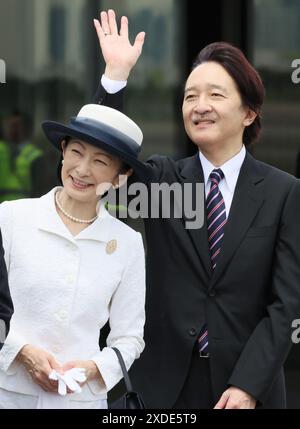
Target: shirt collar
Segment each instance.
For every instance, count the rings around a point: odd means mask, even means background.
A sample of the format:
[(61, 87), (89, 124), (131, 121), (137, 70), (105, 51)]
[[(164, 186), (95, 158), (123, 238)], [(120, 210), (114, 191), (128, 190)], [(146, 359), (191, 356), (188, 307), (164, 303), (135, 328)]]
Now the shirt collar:
[(233, 193), (236, 185), (240, 170), (245, 158), (246, 154), (246, 150), (244, 144), (239, 153), (219, 167), (215, 167), (203, 154), (200, 150), (199, 152), (199, 156), (201, 164), (203, 169), (204, 179), (205, 186), (208, 185), (210, 180), (209, 177), (212, 171), (216, 168), (221, 168), (224, 174), (224, 178), (228, 186), (229, 190)]

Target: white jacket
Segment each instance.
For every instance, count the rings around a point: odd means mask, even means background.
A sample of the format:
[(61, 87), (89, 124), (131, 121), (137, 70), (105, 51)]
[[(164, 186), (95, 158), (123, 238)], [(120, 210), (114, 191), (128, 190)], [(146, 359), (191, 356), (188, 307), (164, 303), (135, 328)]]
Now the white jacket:
[[(0, 224), (11, 293), (15, 309), (9, 334), (0, 353), (0, 387), (10, 391), (38, 396), (41, 388), (34, 383), (22, 364), (14, 359), (25, 343), (46, 349), (62, 364), (70, 360), (94, 360), (105, 382), (105, 386), (96, 381), (88, 382), (80, 394), (73, 394), (74, 400), (86, 400), (105, 399), (108, 391), (123, 377), (115, 353), (110, 347), (116, 346), (121, 351), (128, 369), (144, 349), (143, 332), (145, 317), (144, 309), (145, 293), (145, 271), (144, 252), (141, 235), (110, 215), (101, 204), (99, 217), (95, 222), (73, 237), (56, 212), (54, 200), (55, 188), (43, 197), (36, 199), (26, 199), (2, 203), (0, 207)], [(100, 330), (109, 319), (111, 329), (107, 342), (107, 346), (100, 352), (98, 343)], [(115, 239), (118, 244), (114, 252), (114, 246), (106, 244)]]

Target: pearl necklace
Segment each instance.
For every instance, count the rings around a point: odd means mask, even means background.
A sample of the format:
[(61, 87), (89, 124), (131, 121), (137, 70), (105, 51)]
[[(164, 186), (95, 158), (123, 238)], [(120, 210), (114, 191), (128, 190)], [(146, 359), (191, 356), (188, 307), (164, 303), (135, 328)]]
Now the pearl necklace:
[(66, 217), (75, 222), (80, 223), (89, 224), (95, 221), (98, 217), (98, 215), (97, 215), (91, 219), (87, 220), (77, 218), (71, 215), (64, 210), (60, 203), (58, 197), (59, 193), (58, 191), (55, 195), (55, 201), (59, 209)]

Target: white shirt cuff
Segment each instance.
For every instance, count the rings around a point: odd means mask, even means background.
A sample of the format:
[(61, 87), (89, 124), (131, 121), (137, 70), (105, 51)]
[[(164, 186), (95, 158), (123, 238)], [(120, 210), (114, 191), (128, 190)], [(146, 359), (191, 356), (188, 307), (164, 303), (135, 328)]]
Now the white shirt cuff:
[(127, 84), (127, 79), (126, 81), (112, 80), (108, 78), (103, 74), (101, 78), (101, 83), (107, 93), (112, 94), (119, 92), (121, 89), (125, 88)]
[(11, 329), (7, 338), (1, 350), (0, 355), (0, 369), (5, 372), (9, 375), (15, 372), (16, 368), (18, 367), (19, 363), (15, 361), (15, 359), (20, 350), (28, 343), (23, 336), (15, 334), (13, 329)]

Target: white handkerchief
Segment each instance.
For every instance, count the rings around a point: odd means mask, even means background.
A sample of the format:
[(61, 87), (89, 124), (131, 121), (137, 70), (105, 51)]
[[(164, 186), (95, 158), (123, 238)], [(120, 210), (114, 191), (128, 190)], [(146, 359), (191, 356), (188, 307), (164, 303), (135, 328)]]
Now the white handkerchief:
[(58, 395), (54, 393), (50, 393), (43, 390), (41, 390), (37, 406), (37, 409), (63, 409), (68, 408), (67, 387), (75, 393), (81, 393), (81, 386), (77, 383), (82, 383), (86, 381), (85, 368), (73, 368), (62, 374), (54, 370), (49, 374), (49, 379), (58, 381)]
[(67, 386), (71, 390), (76, 393), (81, 393), (81, 388), (78, 382), (86, 382), (85, 368), (73, 368), (62, 374), (54, 370), (50, 373), (49, 378), (52, 380), (58, 380), (58, 393), (63, 396), (67, 394)]

